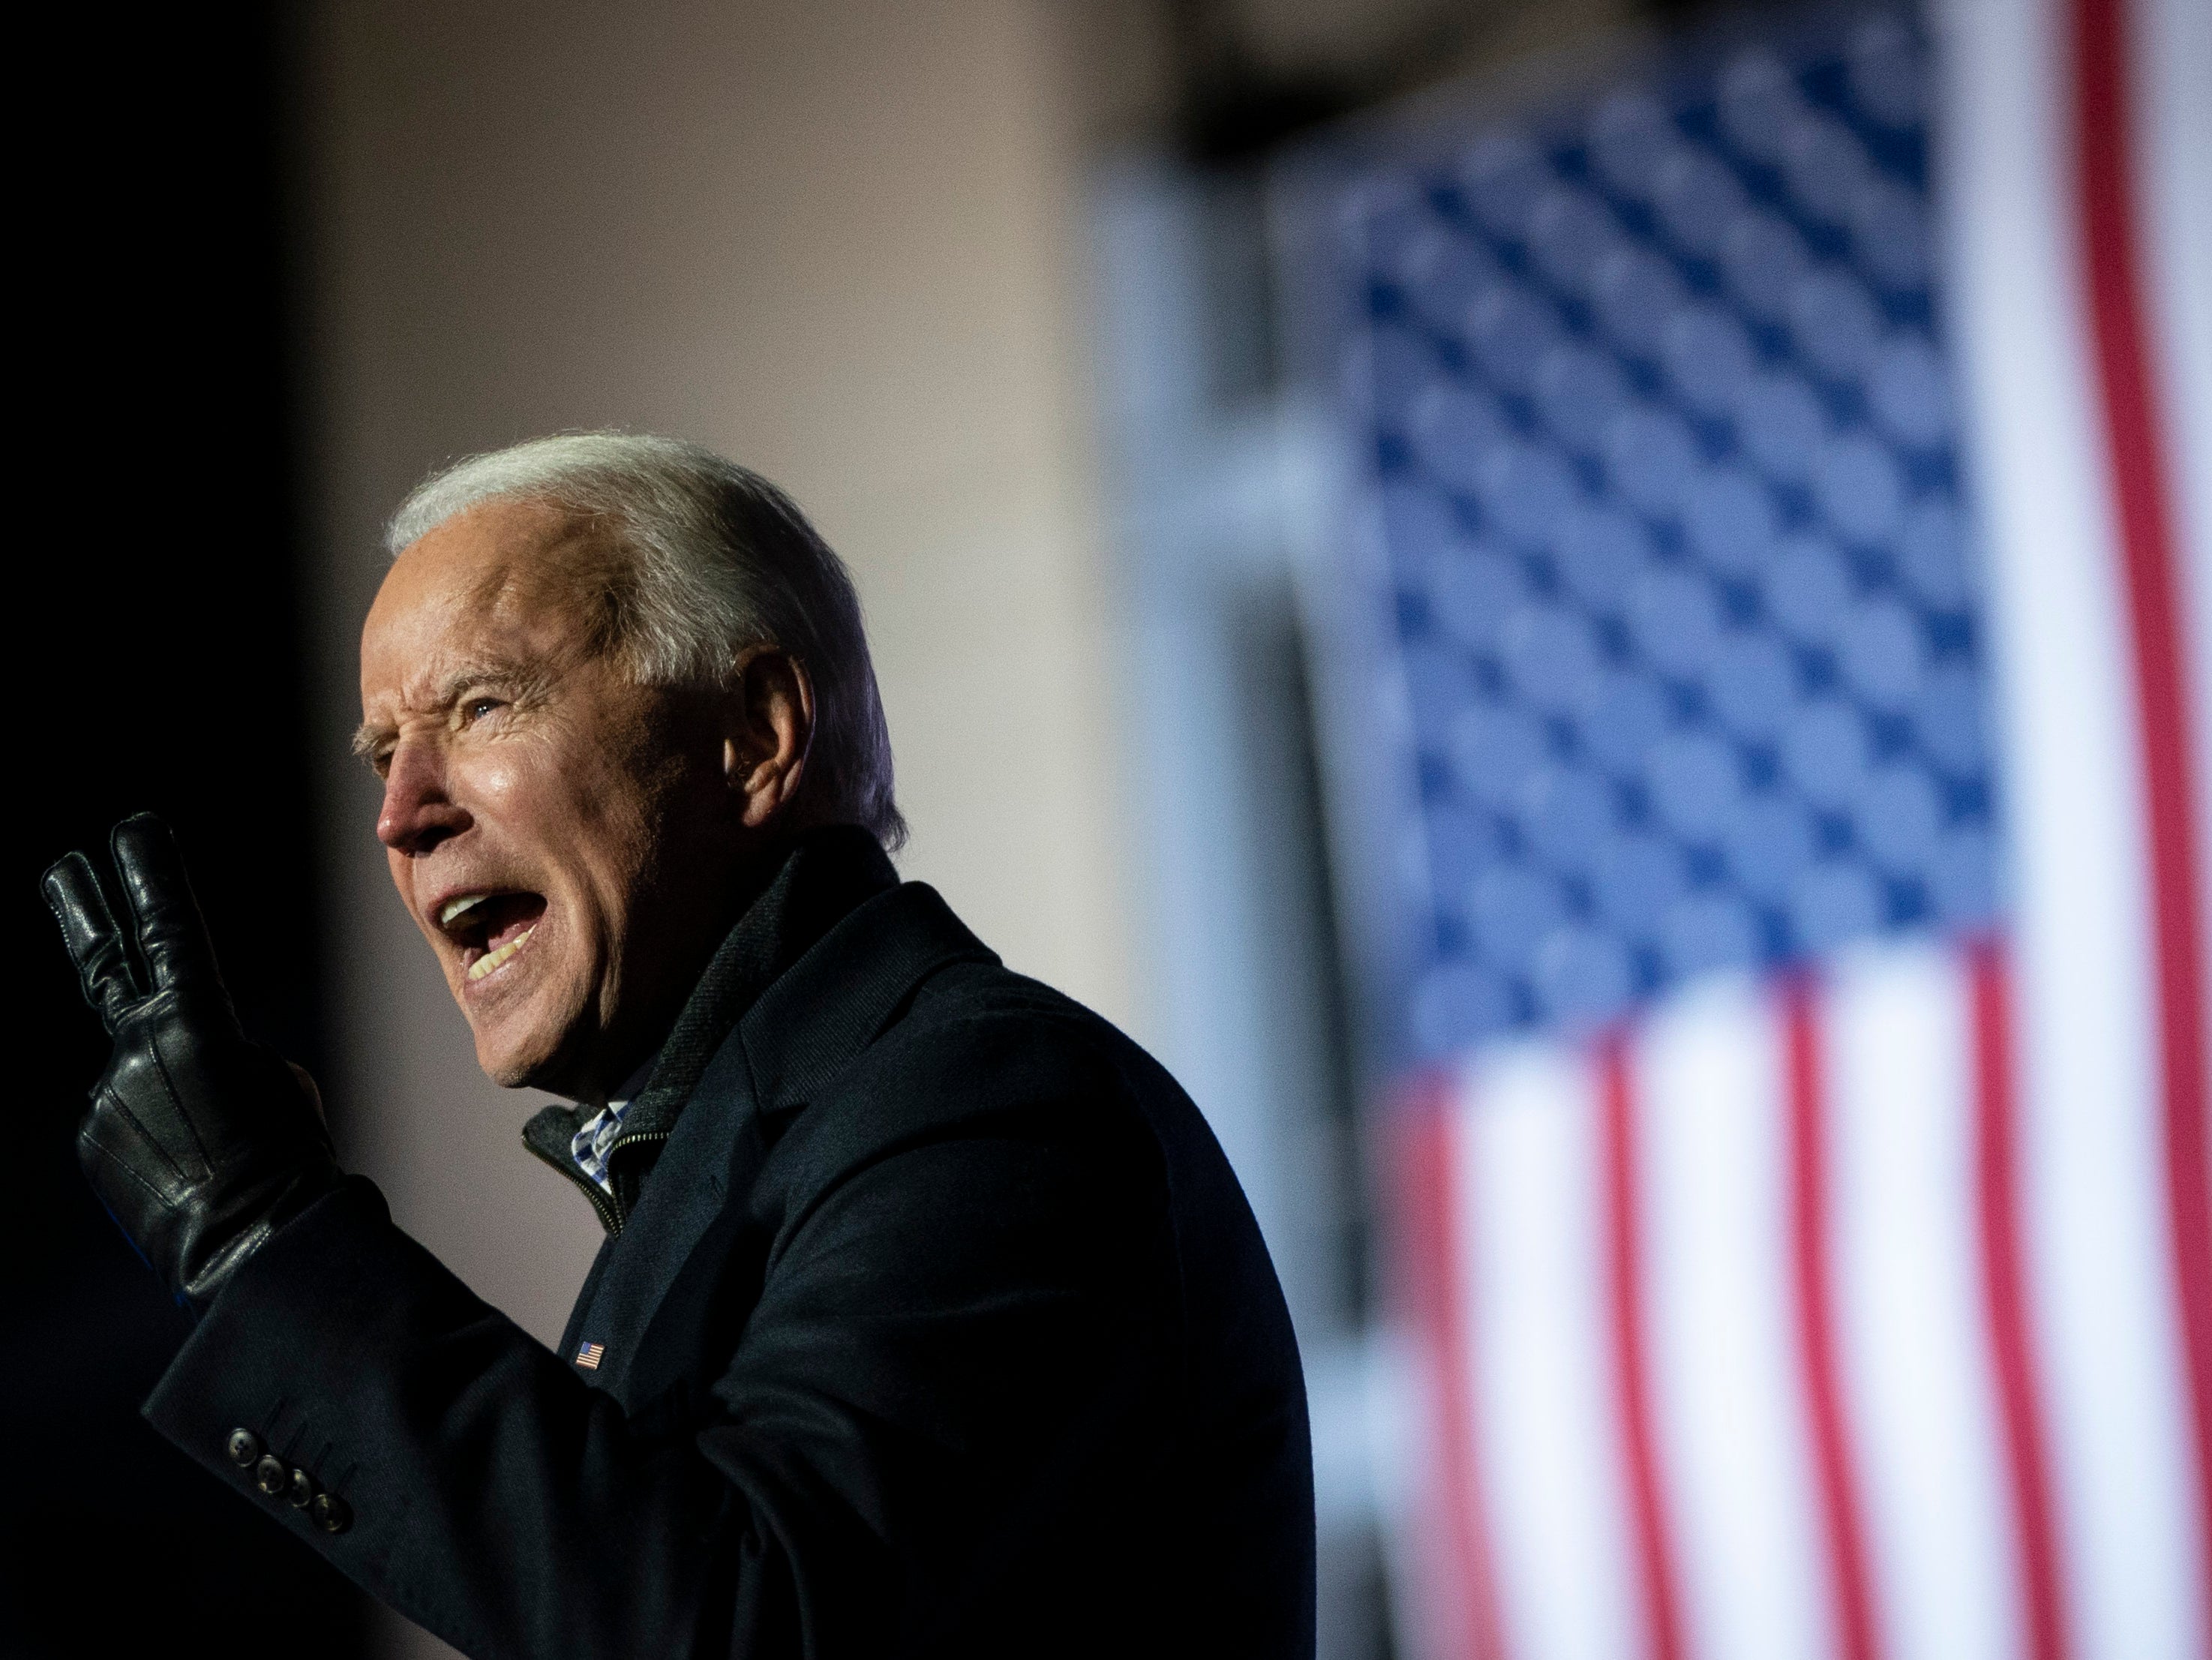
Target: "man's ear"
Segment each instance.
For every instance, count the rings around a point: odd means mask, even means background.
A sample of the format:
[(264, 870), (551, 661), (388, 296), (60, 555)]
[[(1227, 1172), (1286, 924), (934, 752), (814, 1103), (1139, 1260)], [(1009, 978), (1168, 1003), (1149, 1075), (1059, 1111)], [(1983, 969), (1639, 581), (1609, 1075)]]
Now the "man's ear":
[(777, 647), (749, 647), (737, 658), (726, 707), (723, 763), (726, 783), (739, 800), (740, 820), (747, 830), (762, 830), (786, 813), (800, 787), (814, 732), (817, 705), (810, 676), (801, 660)]

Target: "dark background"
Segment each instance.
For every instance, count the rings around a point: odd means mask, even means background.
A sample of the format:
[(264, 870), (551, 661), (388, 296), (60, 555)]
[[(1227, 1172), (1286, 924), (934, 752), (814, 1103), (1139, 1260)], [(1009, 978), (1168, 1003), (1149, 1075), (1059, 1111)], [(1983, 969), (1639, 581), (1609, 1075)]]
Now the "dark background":
[(106, 1051), (37, 891), (40, 871), (70, 847), (102, 848), (112, 821), (149, 807), (178, 829), (246, 1030), (313, 1068), (320, 1057), (321, 931), (315, 911), (294, 510), (296, 471), (276, 33), (272, 8), (244, 6), (123, 15), (90, 8), (46, 25), (37, 93), (59, 112), (17, 176), (24, 358), (15, 568), (27, 583), (13, 748), (15, 835), (1, 881), (18, 1044), (30, 1073), (12, 1092), (9, 1384), (18, 1438), (0, 1502), (0, 1651), (104, 1657), (212, 1645), (234, 1656), (361, 1651), (365, 1609), (346, 1582), (261, 1513), (155, 1435), (137, 1409), (189, 1329), (94, 1200), (74, 1164), (73, 1128)]

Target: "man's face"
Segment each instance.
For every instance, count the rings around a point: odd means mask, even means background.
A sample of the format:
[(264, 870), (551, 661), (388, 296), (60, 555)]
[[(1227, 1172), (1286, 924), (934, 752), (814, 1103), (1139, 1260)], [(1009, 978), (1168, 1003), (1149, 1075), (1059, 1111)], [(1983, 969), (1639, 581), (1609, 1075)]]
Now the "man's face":
[(398, 894), (434, 950), (474, 1034), (479, 1065), (497, 1081), (584, 1096), (604, 1092), (642, 1058), (730, 918), (735, 846), (744, 836), (725, 771), (722, 733), (710, 698), (636, 684), (603, 646), (588, 600), (611, 552), (572, 519), (538, 504), (492, 501), (445, 522), (407, 549), (392, 568), (366, 623), (362, 647), (362, 748), (386, 785), (377, 829)]

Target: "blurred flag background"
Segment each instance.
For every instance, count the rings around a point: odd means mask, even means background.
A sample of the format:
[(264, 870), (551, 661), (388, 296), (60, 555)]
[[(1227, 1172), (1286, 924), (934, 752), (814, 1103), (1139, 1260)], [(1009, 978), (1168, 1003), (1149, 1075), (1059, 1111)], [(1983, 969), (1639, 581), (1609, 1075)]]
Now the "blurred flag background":
[(2204, 374), (2203, 228), (2159, 222), (2160, 171), (2204, 128), (2160, 119), (2160, 58), (2189, 46), (2181, 9), (2137, 0), (1784, 13), (1589, 73), (1508, 110), (1430, 110), (1310, 152), (1290, 185), (1292, 258), (1346, 507), (1326, 600), (1330, 747), (1388, 1113), (1395, 1271), (1412, 1362), (1402, 1568), (1417, 1590), (1407, 1637), (1434, 1656), (2197, 1656), (2212, 1644), (2212, 1234), (2208, 1233), (2205, 914), (2212, 650)]

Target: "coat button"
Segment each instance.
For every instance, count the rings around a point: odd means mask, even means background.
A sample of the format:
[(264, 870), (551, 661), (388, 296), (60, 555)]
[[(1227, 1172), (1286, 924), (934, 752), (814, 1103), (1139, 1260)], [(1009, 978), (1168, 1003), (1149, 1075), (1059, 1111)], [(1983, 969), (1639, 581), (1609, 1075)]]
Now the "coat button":
[(265, 1494), (273, 1497), (283, 1493), (289, 1483), (289, 1472), (283, 1462), (273, 1456), (264, 1455), (253, 1466), (254, 1484)]
[(251, 1468), (261, 1454), (261, 1443), (252, 1432), (242, 1427), (233, 1430), (227, 1440), (227, 1453), (234, 1463), (243, 1468)]
[(308, 1473), (302, 1469), (295, 1468), (290, 1471), (287, 1496), (290, 1504), (296, 1508), (307, 1508), (316, 1493), (316, 1484)]
[(349, 1506), (342, 1499), (329, 1493), (316, 1494), (309, 1506), (309, 1513), (317, 1525), (325, 1532), (334, 1535), (344, 1533), (349, 1526), (352, 1519)]

